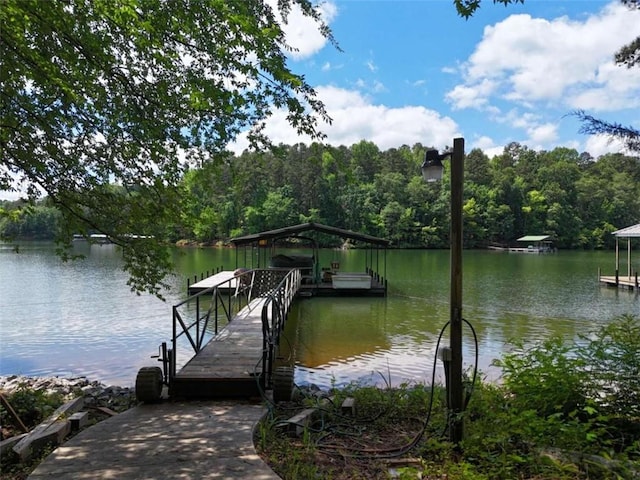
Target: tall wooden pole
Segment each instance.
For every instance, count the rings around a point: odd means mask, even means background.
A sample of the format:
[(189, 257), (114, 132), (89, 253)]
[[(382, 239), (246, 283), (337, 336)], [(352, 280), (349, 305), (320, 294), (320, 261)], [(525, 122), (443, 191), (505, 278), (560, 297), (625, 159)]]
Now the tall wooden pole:
[(464, 169), (464, 138), (455, 138), (454, 141), (451, 165), (451, 233), (450, 243), (451, 265), (450, 308), (450, 342), (451, 354), (449, 404), (451, 409), (450, 430), (450, 440), (457, 445), (463, 439), (464, 427), (461, 416), (464, 409), (464, 395), (462, 379), (462, 262), (463, 224), (463, 191)]

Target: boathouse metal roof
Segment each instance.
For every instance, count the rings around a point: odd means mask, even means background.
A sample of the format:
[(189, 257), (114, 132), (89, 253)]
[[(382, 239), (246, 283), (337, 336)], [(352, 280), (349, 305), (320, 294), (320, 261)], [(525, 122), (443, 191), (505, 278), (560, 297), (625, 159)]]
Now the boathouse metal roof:
[(628, 238), (629, 237), (640, 237), (640, 223), (635, 225), (631, 226), (612, 232), (616, 237)]
[(301, 224), (263, 232), (234, 238), (229, 241), (237, 246), (250, 244), (262, 240), (270, 240), (292, 236), (309, 231), (316, 231), (327, 234), (364, 242), (375, 245), (388, 246), (391, 242), (385, 239), (340, 228), (325, 225), (313, 222), (310, 222)]
[(537, 242), (544, 241), (550, 238), (552, 236), (548, 235), (527, 235), (529, 236), (524, 236), (518, 239), (517, 240), (517, 241), (522, 242)]

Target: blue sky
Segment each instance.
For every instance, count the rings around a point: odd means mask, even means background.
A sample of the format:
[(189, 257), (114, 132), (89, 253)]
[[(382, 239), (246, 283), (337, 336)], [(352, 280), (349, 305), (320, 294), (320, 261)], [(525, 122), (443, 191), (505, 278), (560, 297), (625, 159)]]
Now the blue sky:
[[(560, 146), (588, 152), (596, 157), (604, 153), (620, 151), (620, 145), (609, 142), (606, 138), (579, 134), (579, 121), (566, 114), (580, 108), (599, 118), (640, 128), (640, 68), (627, 69), (614, 64), (613, 55), (621, 47), (640, 35), (640, 10), (630, 10), (617, 1), (559, 1), (525, 0), (524, 4), (504, 6), (485, 0), (475, 15), (467, 20), (458, 16), (451, 0), (331, 0), (322, 4), (321, 9), (342, 50), (338, 50), (319, 35), (310, 21), (293, 13), (286, 28), (288, 42), (299, 50), (290, 57), (290, 65), (314, 86), (333, 120), (332, 125), (321, 125), (329, 144), (349, 146), (363, 139), (374, 142), (382, 149), (419, 143), (440, 148), (450, 146), (454, 137), (465, 136), (467, 150), (478, 147), (490, 155), (499, 154), (507, 143), (518, 142), (535, 150), (549, 150)], [(289, 144), (308, 141), (288, 128), (283, 112), (277, 112), (269, 123), (268, 132), (274, 141)], [(240, 152), (246, 144), (241, 137), (232, 149)]]

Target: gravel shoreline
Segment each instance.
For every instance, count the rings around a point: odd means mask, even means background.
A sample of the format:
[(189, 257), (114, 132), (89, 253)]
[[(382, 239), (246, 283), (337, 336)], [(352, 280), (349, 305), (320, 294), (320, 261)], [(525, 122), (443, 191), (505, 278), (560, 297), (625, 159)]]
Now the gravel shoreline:
[(106, 407), (116, 412), (121, 412), (138, 404), (134, 388), (109, 385), (96, 381), (92, 381), (85, 377), (33, 377), (18, 375), (10, 375), (8, 376), (0, 376), (0, 392), (7, 396), (22, 388), (43, 391), (48, 394), (57, 393), (61, 395), (66, 399), (70, 399), (82, 396), (87, 407)]

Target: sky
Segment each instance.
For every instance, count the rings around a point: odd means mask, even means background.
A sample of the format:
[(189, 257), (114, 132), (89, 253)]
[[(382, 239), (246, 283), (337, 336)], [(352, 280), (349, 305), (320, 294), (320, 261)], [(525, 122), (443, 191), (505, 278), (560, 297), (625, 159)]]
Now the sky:
[[(455, 137), (465, 137), (466, 152), (478, 147), (490, 156), (502, 153), (505, 145), (515, 141), (536, 151), (565, 147), (588, 152), (596, 158), (605, 153), (621, 151), (622, 146), (604, 136), (590, 136), (579, 133), (580, 122), (570, 113), (580, 109), (601, 119), (640, 129), (640, 67), (629, 69), (614, 63), (614, 53), (640, 35), (640, 11), (627, 8), (620, 1), (574, 0), (525, 0), (524, 4), (506, 6), (485, 0), (474, 16), (466, 20), (458, 15), (451, 0), (330, 0), (321, 4), (321, 10), (339, 45), (340, 51), (320, 35), (312, 21), (294, 12), (285, 28), (288, 42), (298, 50), (288, 58), (292, 70), (305, 76), (327, 108), (332, 124), (319, 124), (328, 144), (350, 146), (363, 140), (374, 142), (381, 150), (416, 144), (443, 149), (451, 146)], [(277, 112), (268, 123), (267, 133), (275, 143), (293, 144), (310, 142), (288, 126), (284, 112)], [(248, 145), (241, 136), (230, 148), (238, 154)]]

